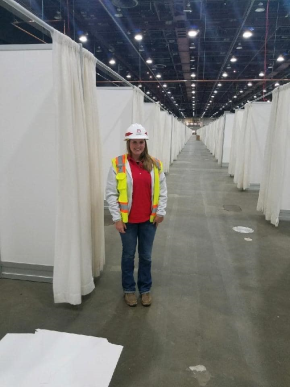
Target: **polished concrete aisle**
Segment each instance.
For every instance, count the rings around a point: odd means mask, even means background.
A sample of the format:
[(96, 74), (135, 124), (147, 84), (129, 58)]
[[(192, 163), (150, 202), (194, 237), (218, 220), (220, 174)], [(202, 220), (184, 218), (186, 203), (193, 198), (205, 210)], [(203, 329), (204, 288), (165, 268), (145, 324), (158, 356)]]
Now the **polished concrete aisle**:
[[(205, 146), (192, 137), (172, 166), (167, 179), (169, 192), (168, 215), (158, 229), (153, 252), (153, 305), (148, 309), (139, 304), (136, 308), (129, 308), (123, 301), (120, 280), (120, 238), (111, 222), (110, 217), (106, 215), (106, 266), (93, 294), (84, 298), (83, 304), (78, 307), (53, 304), (51, 285), (8, 280), (0, 280), (0, 338), (9, 332), (32, 332), (38, 328), (105, 337), (112, 343), (123, 345), (124, 349), (112, 380), (110, 387), (284, 387), (290, 386), (290, 224), (282, 221), (277, 229), (264, 220), (264, 216), (256, 211), (258, 192), (242, 192), (238, 190), (224, 168), (220, 168)], [(245, 226), (254, 229), (255, 233), (248, 235), (233, 232), (233, 226)], [(247, 236), (253, 240), (246, 241)]]

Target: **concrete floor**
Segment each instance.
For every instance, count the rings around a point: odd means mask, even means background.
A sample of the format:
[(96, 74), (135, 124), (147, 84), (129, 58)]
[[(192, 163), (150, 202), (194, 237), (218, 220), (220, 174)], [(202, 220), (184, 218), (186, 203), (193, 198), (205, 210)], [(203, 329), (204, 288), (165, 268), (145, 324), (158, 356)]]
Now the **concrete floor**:
[[(224, 168), (220, 168), (205, 146), (192, 137), (172, 166), (167, 180), (169, 193), (168, 214), (163, 224), (158, 228), (153, 255), (153, 304), (149, 309), (139, 305), (135, 308), (129, 308), (123, 301), (120, 280), (120, 238), (106, 215), (106, 265), (103, 274), (96, 282), (96, 290), (89, 296), (85, 297), (82, 306), (54, 305), (51, 284), (7, 280), (0, 280), (0, 339), (7, 333), (31, 333), (37, 328), (104, 337), (112, 343), (123, 345), (124, 349), (109, 387), (182, 387), (197, 386), (220, 387), (290, 387), (290, 271), (290, 224), (282, 221), (277, 229), (264, 220), (264, 216), (256, 211), (258, 192), (242, 192), (238, 190)], [(246, 226), (255, 229), (254, 234), (246, 235), (232, 231), (233, 226)], [(242, 208), (240, 212), (224, 210), (223, 205), (234, 205)], [(192, 371), (189, 367), (204, 365), (207, 371), (201, 372)], [(253, 241), (244, 241), (249, 235)]]

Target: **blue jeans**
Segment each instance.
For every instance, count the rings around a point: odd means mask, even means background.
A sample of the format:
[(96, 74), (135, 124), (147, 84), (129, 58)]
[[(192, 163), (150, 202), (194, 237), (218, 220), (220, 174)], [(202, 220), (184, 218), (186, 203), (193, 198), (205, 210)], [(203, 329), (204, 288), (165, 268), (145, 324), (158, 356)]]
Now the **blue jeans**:
[(122, 244), (122, 259), (121, 263), (122, 273), (122, 285), (125, 293), (133, 293), (136, 289), (136, 284), (134, 278), (134, 259), (138, 239), (139, 266), (138, 271), (138, 281), (137, 283), (140, 294), (149, 292), (152, 285), (151, 268), (151, 256), (153, 243), (156, 231), (156, 225), (149, 221), (142, 223), (127, 223), (126, 226), (125, 234), (120, 233)]

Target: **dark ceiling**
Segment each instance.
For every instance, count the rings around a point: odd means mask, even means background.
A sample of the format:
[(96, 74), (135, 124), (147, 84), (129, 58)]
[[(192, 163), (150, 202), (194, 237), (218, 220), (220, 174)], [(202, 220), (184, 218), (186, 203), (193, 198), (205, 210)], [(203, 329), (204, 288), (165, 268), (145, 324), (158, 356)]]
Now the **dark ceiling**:
[[(54, 27), (78, 42), (80, 34), (86, 34), (88, 41), (83, 46), (92, 52), (96, 57), (124, 77), (131, 75), (129, 81), (134, 83), (178, 117), (207, 117), (216, 116), (256, 98), (268, 99), (267, 93), (275, 87), (276, 80), (281, 79), (280, 84), (286, 83), (290, 73), (290, 0), (124, 0), (20, 0), (20, 4)], [(0, 8), (0, 44), (17, 44), (51, 42), (50, 38), (4, 8)], [(98, 86), (108, 85), (109, 75), (98, 70)], [(190, 38), (187, 34), (190, 29), (195, 29), (199, 31), (195, 38)], [(244, 30), (252, 30), (253, 36), (247, 39), (243, 37)], [(140, 43), (133, 38), (138, 31), (144, 36)], [(285, 61), (277, 62), (278, 55), (283, 55)], [(111, 58), (116, 60), (116, 65), (108, 65)], [(151, 65), (145, 62), (149, 57), (154, 61)], [(265, 76), (260, 78), (259, 73), (266, 70)], [(236, 62), (229, 61), (235, 55)], [(225, 78), (221, 75), (225, 72), (229, 75)], [(155, 78), (160, 72), (161, 78)], [(253, 84), (248, 85), (250, 78)]]

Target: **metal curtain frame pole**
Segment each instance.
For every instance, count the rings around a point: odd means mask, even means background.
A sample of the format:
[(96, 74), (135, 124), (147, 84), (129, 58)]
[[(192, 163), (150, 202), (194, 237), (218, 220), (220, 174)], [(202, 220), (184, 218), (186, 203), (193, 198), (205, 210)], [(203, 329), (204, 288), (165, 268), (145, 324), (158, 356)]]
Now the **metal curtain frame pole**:
[[(35, 28), (39, 29), (42, 32), (48, 34), (48, 33), (52, 34), (55, 30), (55, 29), (41, 19), (25, 8), (15, 1), (13, 0), (0, 0), (0, 6), (2, 6), (10, 11), (14, 10), (13, 11), (16, 15), (20, 17), (35, 22)], [(137, 88), (135, 86), (122, 77), (117, 73), (107, 66), (102, 62), (96, 58), (97, 62), (96, 61), (96, 66), (106, 72), (120, 81), (124, 82), (128, 86), (132, 88)], [(143, 93), (144, 97), (154, 103), (156, 102), (140, 90)], [(82, 66), (82, 47), (80, 50), (81, 62)], [(160, 106), (161, 110), (163, 108)]]

